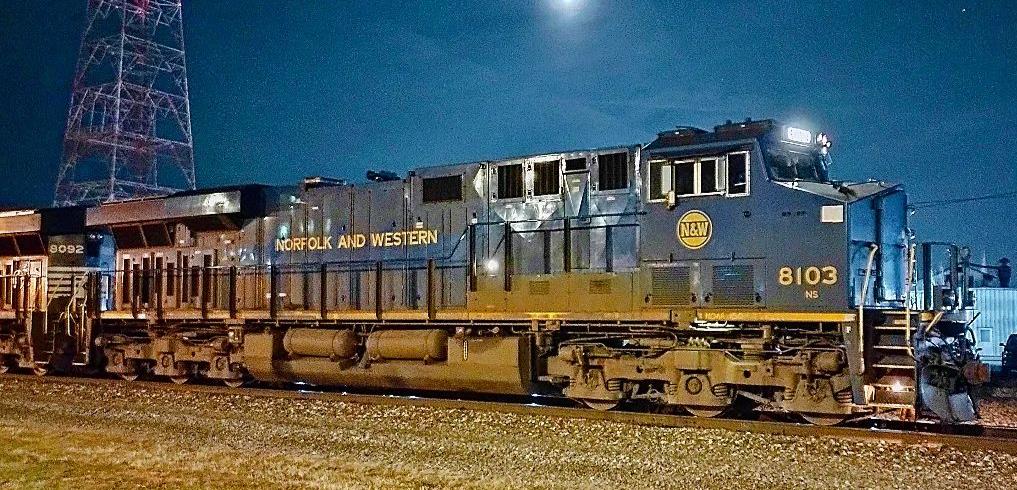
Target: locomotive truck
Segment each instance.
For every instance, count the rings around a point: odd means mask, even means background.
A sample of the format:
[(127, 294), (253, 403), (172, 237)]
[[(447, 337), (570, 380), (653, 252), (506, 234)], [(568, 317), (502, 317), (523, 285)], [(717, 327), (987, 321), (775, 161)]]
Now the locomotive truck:
[[(403, 176), (375, 171), (367, 183), (312, 177), (295, 186), (244, 185), (183, 192), (169, 196), (80, 207), (10, 212), (0, 215), (0, 353), (4, 368), (29, 368), (39, 374), (85, 366), (132, 380), (142, 376), (164, 377), (181, 384), (199, 377), (237, 386), (251, 380), (389, 390), (562, 396), (600, 410), (636, 401), (713, 417), (746, 407), (794, 413), (821, 425), (882, 413), (914, 416), (916, 410), (953, 422), (976, 418), (970, 388), (985, 376), (967, 332), (971, 302), (963, 275), (964, 250), (949, 244), (917, 242), (908, 226), (908, 199), (902, 186), (878, 181), (844, 182), (830, 178), (829, 136), (767, 120), (748, 120), (704, 130), (685, 126), (662, 132), (650, 143), (417, 168)], [(944, 260), (950, 264), (944, 273), (933, 268)]]

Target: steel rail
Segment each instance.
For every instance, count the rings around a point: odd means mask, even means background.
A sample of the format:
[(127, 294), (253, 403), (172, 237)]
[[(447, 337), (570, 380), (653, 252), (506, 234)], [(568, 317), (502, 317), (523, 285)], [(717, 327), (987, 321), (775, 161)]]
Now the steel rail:
[[(198, 384), (178, 385), (160, 381), (129, 381), (107, 378), (52, 376), (41, 377), (29, 374), (7, 373), (0, 380), (6, 377), (43, 383), (93, 385), (109, 384), (157, 390), (237, 396), (325, 401), (385, 406), (400, 406), (442, 409), (454, 409), (611, 422), (653, 427), (711, 429), (793, 437), (822, 437), (858, 441), (888, 442), (906, 445), (925, 445), (950, 447), (962, 450), (990, 450), (1017, 455), (1017, 429), (982, 425), (952, 425), (912, 422), (871, 420), (868, 426), (820, 426), (801, 423), (747, 420), (724, 418), (702, 418), (691, 416), (625, 411), (599, 411), (591, 409), (522, 402), (523, 396), (516, 402), (475, 399), (460, 399), (413, 395), (372, 394), (261, 387), (230, 388), (223, 386)], [(549, 398), (546, 401), (563, 401), (567, 399)]]

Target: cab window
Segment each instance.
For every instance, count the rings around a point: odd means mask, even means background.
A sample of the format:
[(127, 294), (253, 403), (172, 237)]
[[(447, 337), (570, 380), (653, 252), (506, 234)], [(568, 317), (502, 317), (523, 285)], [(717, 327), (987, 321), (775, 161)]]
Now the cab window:
[(685, 160), (650, 160), (650, 171), (649, 194), (650, 200), (663, 200), (672, 190), (677, 197), (713, 195), (740, 196), (747, 195), (749, 191), (749, 152), (737, 152), (725, 155), (704, 157)]
[(829, 182), (829, 176), (825, 161), (821, 156), (790, 151), (772, 151), (767, 154), (768, 165), (771, 169), (774, 179), (778, 181), (787, 181)]
[(675, 181), (674, 186), (675, 194), (679, 196), (695, 195), (695, 161), (685, 161), (683, 162), (673, 162), (671, 165), (674, 170), (673, 174)]
[(649, 170), (651, 177), (649, 185), (649, 200), (661, 199), (667, 196), (668, 192), (672, 191), (671, 167), (666, 160), (654, 160), (649, 162)]
[(731, 153), (727, 157), (727, 195), (743, 195), (748, 194), (748, 184), (749, 166), (748, 168), (749, 155), (747, 152)]
[(696, 191), (700, 194), (711, 194), (724, 191), (719, 186), (720, 180), (718, 174), (719, 167), (717, 158), (711, 158), (709, 159), (702, 159), (698, 162), (699, 178), (698, 176), (699, 187)]

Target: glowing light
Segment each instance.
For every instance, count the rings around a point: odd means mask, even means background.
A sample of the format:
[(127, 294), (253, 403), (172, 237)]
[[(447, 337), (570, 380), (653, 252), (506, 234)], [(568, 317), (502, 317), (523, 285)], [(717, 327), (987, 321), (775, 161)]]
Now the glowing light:
[(489, 273), (497, 273), (499, 269), (499, 262), (495, 259), (492, 258), (487, 261), (485, 265), (486, 269)]
[(589, 1), (585, 0), (547, 0), (551, 10), (555, 11), (560, 17), (567, 19), (577, 17), (584, 9)]
[(897, 381), (896, 381), (892, 384), (891, 389), (894, 393), (901, 393), (905, 391), (906, 389), (901, 383), (898, 379)]
[(786, 127), (785, 137), (787, 141), (803, 145), (808, 145), (813, 142), (812, 135), (810, 131), (804, 129), (792, 127)]
[(584, 0), (552, 0), (556, 5), (557, 8), (564, 11), (572, 10), (576, 10), (582, 7)]

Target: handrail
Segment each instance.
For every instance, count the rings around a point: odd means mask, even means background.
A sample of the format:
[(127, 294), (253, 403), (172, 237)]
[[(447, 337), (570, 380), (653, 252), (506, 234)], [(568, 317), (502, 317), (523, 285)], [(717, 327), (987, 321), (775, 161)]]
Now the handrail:
[[(863, 316), (868, 294), (868, 285), (872, 272), (872, 267), (876, 253), (879, 249), (878, 244), (870, 243), (870, 250), (865, 271), (865, 275), (859, 300), (857, 309), (858, 333), (859, 346), (864, 346), (864, 320)], [(859, 373), (864, 373), (865, 369), (864, 356), (861, 359)]]
[[(570, 227), (568, 231), (585, 230), (605, 229), (616, 228), (625, 228), (640, 227), (640, 223), (618, 223), (618, 224), (587, 226)], [(564, 227), (560, 228), (541, 228), (529, 230), (513, 230), (513, 233), (519, 234), (532, 233), (567, 231)]]
[[(444, 256), (434, 257), (401, 257), (387, 258), (382, 261), (386, 264), (402, 264), (417, 263), (422, 264), (419, 270), (425, 270), (427, 261), (435, 260), (437, 269), (466, 267), (468, 260), (453, 261), (454, 256), (469, 233), (469, 227), (460, 234), (451, 251)], [(375, 259), (339, 260), (292, 263), (282, 264), (255, 264), (240, 266), (236, 266), (241, 273), (245, 270), (255, 270), (262, 268), (276, 267), (281, 270), (289, 268), (299, 272), (305, 267), (312, 267), (316, 269), (322, 266), (353, 266), (357, 265), (372, 266), (362, 272), (373, 271), (373, 264), (379, 260)], [(638, 227), (639, 223), (620, 223), (615, 224), (580, 227), (558, 228), (535, 230), (512, 230), (516, 234), (536, 233), (545, 231), (560, 232), (582, 230), (603, 229), (615, 227)], [(581, 219), (610, 216), (633, 216), (641, 213), (619, 213), (578, 217), (555, 218), (541, 221), (552, 221)], [(201, 270), (229, 270), (232, 265), (217, 265), (215, 266), (193, 266), (189, 268), (177, 268), (177, 275), (183, 274), (188, 270), (196, 267)], [(521, 220), (517, 221), (487, 222), (474, 224), (488, 226), (525, 222), (533, 222), (539, 220)], [(121, 273), (133, 273), (134, 269), (108, 269), (99, 271), (104, 274)], [(383, 270), (395, 270), (390, 267)], [(155, 267), (148, 270), (155, 271)], [(496, 248), (500, 247), (501, 241)]]
[(531, 218), (516, 220), (506, 220), (474, 223), (475, 225), (490, 226), (509, 224), (539, 222), (585, 220), (599, 218), (637, 216), (642, 216), (648, 214), (646, 211), (638, 211), (634, 212), (608, 213), (592, 215), (578, 216), (566, 216), (547, 218), (542, 219), (538, 218)]
[(905, 290), (905, 343), (910, 357), (914, 358), (915, 356), (911, 343), (911, 318), (912, 314), (911, 293), (914, 284), (915, 264), (915, 245), (909, 244), (905, 255), (907, 262), (907, 272)]

